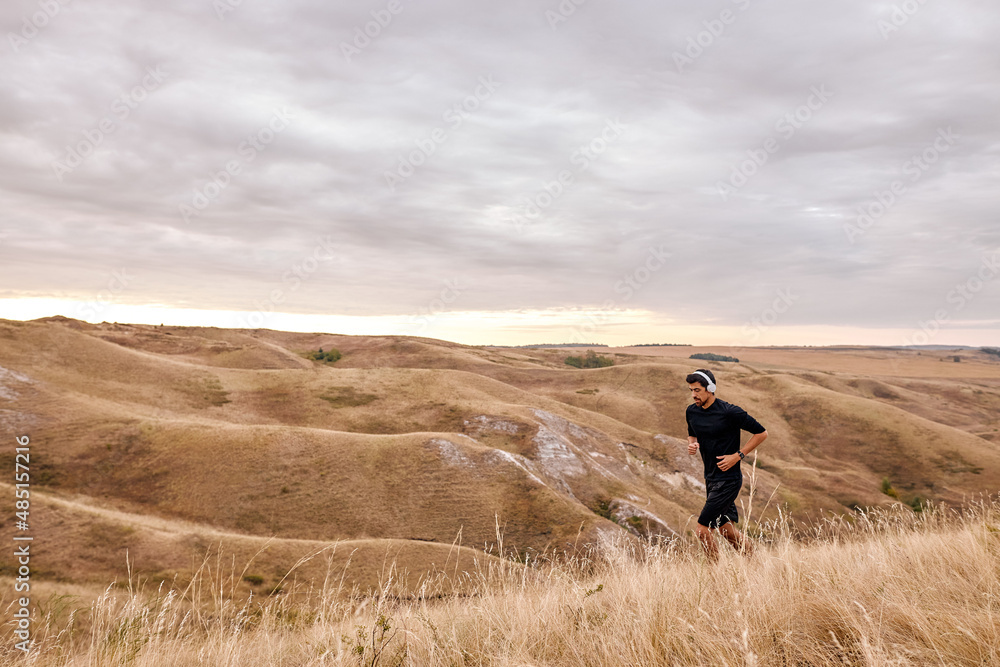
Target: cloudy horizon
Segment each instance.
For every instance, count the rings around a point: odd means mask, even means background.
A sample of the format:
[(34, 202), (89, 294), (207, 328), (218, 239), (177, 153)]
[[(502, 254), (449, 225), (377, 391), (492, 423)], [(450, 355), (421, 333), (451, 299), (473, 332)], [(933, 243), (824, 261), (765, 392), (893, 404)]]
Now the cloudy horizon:
[(711, 3), (569, 0), (476, 7), (452, 1), (343, 3), (186, 0), (167, 4), (16, 0), (0, 8), (3, 102), (0, 106), (0, 271), (0, 318), (25, 319), (57, 314), (78, 319), (426, 336), (482, 345), (557, 342), (740, 344), (1000, 344), (1000, 228), (997, 219), (1000, 166), (1000, 59), (995, 44), (1000, 8), (966, 0), (947, 4), (720, 0)]

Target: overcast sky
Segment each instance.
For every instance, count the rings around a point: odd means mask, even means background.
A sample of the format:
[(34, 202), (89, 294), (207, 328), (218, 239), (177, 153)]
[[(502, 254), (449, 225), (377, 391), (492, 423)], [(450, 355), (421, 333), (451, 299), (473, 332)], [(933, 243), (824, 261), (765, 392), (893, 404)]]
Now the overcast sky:
[(428, 335), (472, 343), (523, 343), (549, 341), (737, 343), (1000, 343), (1000, 6), (986, 1), (921, 2), (716, 0), (711, 2), (578, 0), (490, 3), (448, 1), (190, 0), (121, 3), (104, 0), (10, 0), (0, 10), (0, 317), (23, 319), (56, 313), (94, 321), (141, 321)]

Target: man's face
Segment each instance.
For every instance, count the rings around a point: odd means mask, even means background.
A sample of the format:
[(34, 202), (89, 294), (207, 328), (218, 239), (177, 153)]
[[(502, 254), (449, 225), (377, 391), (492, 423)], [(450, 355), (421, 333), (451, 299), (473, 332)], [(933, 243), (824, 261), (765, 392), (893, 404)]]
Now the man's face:
[(697, 382), (689, 383), (689, 386), (693, 400), (696, 405), (701, 406), (706, 402), (707, 402), (712, 395), (703, 385)]

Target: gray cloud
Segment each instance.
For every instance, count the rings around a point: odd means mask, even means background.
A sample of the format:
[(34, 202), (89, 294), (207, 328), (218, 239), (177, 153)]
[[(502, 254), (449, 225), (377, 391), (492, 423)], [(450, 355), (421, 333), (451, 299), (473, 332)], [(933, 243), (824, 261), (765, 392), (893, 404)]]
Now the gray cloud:
[[(914, 327), (1000, 243), (996, 215), (1000, 62), (993, 45), (1000, 9), (970, 0), (923, 5), (892, 33), (893, 4), (754, 1), (708, 3), (587, 1), (553, 27), (557, 3), (513, 2), (487, 8), (452, 1), (408, 2), (367, 44), (345, 57), (344, 47), (390, 3), (242, 2), (220, 18), (211, 0), (123, 5), (94, 0), (66, 3), (29, 39), (22, 34), (42, 5), (19, 0), (0, 7), (5, 46), (0, 52), (0, 191), (4, 296), (88, 296), (121, 266), (136, 275), (122, 301), (245, 311), (324, 238), (332, 239), (338, 252), (281, 306), (292, 313), (413, 314), (451, 277), (463, 280), (462, 309), (594, 307), (616, 297), (615, 284), (643, 263), (651, 247), (669, 250), (672, 259), (627, 303), (692, 323), (742, 324), (770, 303), (776, 290), (793, 286), (800, 298), (782, 324), (840, 324), (867, 327)], [(844, 228), (898, 179), (906, 189), (854, 242)], [(718, 186), (771, 140), (776, 148), (741, 186), (721, 197)], [(948, 128), (958, 138), (915, 178), (907, 165)], [(961, 316), (992, 321), (1000, 303), (1000, 287), (985, 287)], [(78, 166), (59, 175), (73, 150), (85, 151), (97, 131), (101, 138)], [(185, 221), (181, 205), (193, 207), (199, 193), (212, 201)], [(401, 158), (413, 171), (389, 188), (386, 172), (401, 174)], [(266, 131), (277, 112), (290, 118), (280, 131)], [(562, 172), (573, 180), (556, 188)]]

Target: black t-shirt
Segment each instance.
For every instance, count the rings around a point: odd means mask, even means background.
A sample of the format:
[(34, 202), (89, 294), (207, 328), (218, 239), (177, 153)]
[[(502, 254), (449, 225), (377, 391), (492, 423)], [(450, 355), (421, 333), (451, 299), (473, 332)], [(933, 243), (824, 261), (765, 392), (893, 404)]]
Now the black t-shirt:
[(763, 433), (765, 429), (760, 423), (740, 407), (716, 398), (709, 408), (705, 409), (695, 404), (689, 405), (686, 412), (689, 436), (697, 438), (704, 465), (706, 481), (742, 478), (739, 462), (727, 471), (723, 471), (718, 468), (718, 456), (736, 453), (740, 446), (740, 429), (753, 434)]

